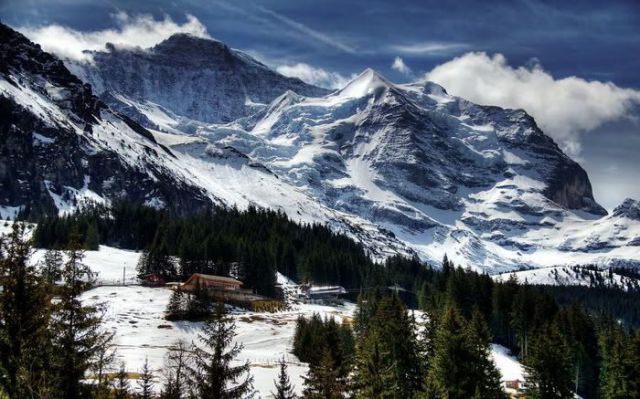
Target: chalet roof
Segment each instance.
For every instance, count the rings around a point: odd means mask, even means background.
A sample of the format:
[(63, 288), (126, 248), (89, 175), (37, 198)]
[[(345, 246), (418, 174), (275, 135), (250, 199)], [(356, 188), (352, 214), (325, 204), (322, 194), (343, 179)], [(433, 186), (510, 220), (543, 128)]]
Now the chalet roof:
[(243, 285), (242, 281), (229, 277), (223, 276), (203, 274), (199, 273), (195, 273), (184, 283), (186, 284), (196, 279), (200, 279), (215, 282), (219, 282), (228, 284), (239, 285)]

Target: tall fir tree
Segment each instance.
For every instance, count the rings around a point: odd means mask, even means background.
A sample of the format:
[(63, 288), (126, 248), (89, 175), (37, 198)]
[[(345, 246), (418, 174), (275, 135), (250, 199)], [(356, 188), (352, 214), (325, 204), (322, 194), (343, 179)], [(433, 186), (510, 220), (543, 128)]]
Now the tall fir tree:
[(504, 397), (499, 384), (499, 377), (493, 364), (488, 357), (489, 353), (487, 332), (486, 327), (477, 310), (469, 323), (465, 320), (454, 306), (448, 306), (441, 317), (435, 337), (433, 358), (431, 359), (426, 379), (426, 398), (438, 398), (459, 399), (475, 397), (498, 398)]
[(571, 361), (571, 353), (561, 336), (555, 323), (548, 323), (531, 334), (529, 353), (524, 363), (525, 373), (525, 378), (527, 382), (526, 393), (528, 398), (537, 399), (568, 399), (574, 397), (573, 389), (574, 385), (573, 372), (573, 365)]
[(33, 266), (29, 265), (28, 259), (31, 253), (31, 246), (26, 237), (25, 226), (20, 223), (14, 223), (10, 234), (0, 242), (0, 277), (2, 281), (2, 288), (0, 292), (0, 366), (3, 370), (0, 374), (0, 387), (11, 398), (26, 398), (36, 394), (51, 395), (55, 378), (49, 371), (52, 353), (48, 328), (50, 317), (50, 305), (49, 298), (45, 291), (47, 284), (41, 279)]
[(188, 379), (188, 371), (191, 358), (190, 359), (189, 348), (186, 342), (182, 341), (178, 341), (171, 346), (167, 355), (164, 367), (165, 377), (165, 381), (162, 392), (161, 399), (183, 399), (187, 393)]
[(152, 399), (153, 395), (155, 383), (155, 377), (152, 371), (149, 366), (148, 359), (146, 358), (141, 371), (138, 378), (137, 383), (139, 390), (138, 399)]
[(310, 367), (308, 375), (303, 377), (304, 383), (303, 398), (308, 399), (343, 399), (347, 390), (347, 385), (344, 378), (340, 377), (339, 369), (335, 365), (329, 350), (325, 348), (322, 353), (321, 359), (319, 363)]
[(291, 384), (289, 376), (287, 371), (288, 367), (284, 357), (278, 361), (279, 369), (278, 378), (274, 382), (276, 391), (271, 393), (273, 399), (296, 399), (297, 397), (294, 391), (294, 386)]
[(613, 321), (608, 322), (606, 328), (603, 328), (600, 334), (600, 350), (602, 358), (601, 372), (600, 376), (601, 382), (600, 386), (601, 392), (602, 399), (613, 399), (632, 398), (632, 384), (633, 378), (637, 379), (638, 375), (629, 375), (628, 351), (629, 347), (627, 335), (623, 328)]
[(506, 397), (501, 385), (501, 376), (491, 357), (491, 348), (490, 346), (491, 338), (489, 329), (479, 309), (475, 306), (470, 320), (466, 325), (464, 333), (469, 353), (469, 371), (475, 380), (475, 397), (482, 398), (493, 398), (497, 399)]
[(114, 399), (129, 399), (130, 395), (130, 384), (129, 375), (126, 369), (126, 366), (124, 362), (121, 362), (120, 366), (113, 382), (114, 388)]
[(424, 365), (424, 354), (416, 336), (416, 327), (414, 317), (409, 315), (405, 306), (397, 295), (383, 297), (376, 302), (373, 309), (365, 310), (364, 314), (370, 313), (367, 317), (358, 319), (360, 334), (357, 339), (356, 363), (353, 378), (357, 397), (386, 398), (412, 398), (422, 391), (422, 384), (425, 370)]
[(92, 274), (89, 268), (82, 262), (84, 255), (78, 240), (73, 240), (66, 254), (67, 261), (62, 272), (63, 285), (59, 289), (59, 298), (54, 308), (53, 319), (54, 343), (57, 354), (54, 367), (59, 377), (63, 396), (68, 399), (74, 399), (84, 397), (88, 388), (82, 383), (86, 371), (100, 358), (100, 354), (111, 344), (112, 335), (102, 330), (102, 319), (100, 305), (84, 305), (80, 299), (81, 294), (90, 287)]
[(41, 273), (44, 280), (51, 285), (53, 285), (61, 279), (62, 275), (62, 269), (64, 260), (60, 251), (56, 250), (46, 250), (43, 261), (41, 267)]
[(232, 342), (235, 335), (235, 322), (227, 315), (223, 304), (219, 304), (211, 318), (206, 321), (199, 339), (201, 346), (193, 345), (194, 364), (190, 369), (191, 383), (196, 396), (201, 399), (231, 399), (250, 398), (254, 397), (253, 382), (248, 362), (238, 366), (232, 366), (231, 362), (236, 358), (242, 349), (241, 345)]

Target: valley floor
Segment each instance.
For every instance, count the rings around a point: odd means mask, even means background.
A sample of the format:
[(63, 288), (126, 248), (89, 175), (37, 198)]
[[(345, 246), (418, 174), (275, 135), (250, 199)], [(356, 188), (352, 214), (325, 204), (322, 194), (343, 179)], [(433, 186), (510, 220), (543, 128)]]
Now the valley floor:
[[(163, 379), (160, 372), (164, 363), (164, 358), (170, 346), (180, 339), (189, 343), (196, 342), (202, 323), (179, 321), (172, 322), (164, 320), (164, 311), (171, 294), (171, 289), (145, 287), (137, 285), (121, 285), (123, 271), (125, 267), (125, 282), (132, 284), (139, 253), (101, 246), (100, 251), (86, 251), (85, 263), (97, 274), (98, 284), (104, 284), (84, 293), (83, 299), (88, 303), (102, 303), (105, 309), (104, 320), (105, 328), (113, 332), (118, 361), (124, 361), (128, 371), (134, 373), (140, 371), (146, 359), (158, 377), (157, 389)], [(273, 388), (273, 383), (278, 371), (276, 362), (284, 356), (289, 366), (290, 377), (299, 392), (303, 389), (302, 375), (306, 374), (308, 367), (291, 354), (296, 319), (301, 315), (309, 317), (314, 313), (340, 320), (352, 318), (355, 307), (351, 302), (338, 306), (326, 306), (306, 304), (293, 304), (289, 310), (277, 313), (260, 313), (240, 311), (232, 312), (237, 328), (236, 341), (244, 345), (238, 362), (250, 361), (254, 384), (261, 398), (267, 397)], [(507, 349), (498, 345), (493, 345), (493, 357), (505, 380), (522, 379), (522, 367), (513, 357), (509, 356)], [(42, 256), (43, 251), (39, 250), (33, 255), (36, 260)]]

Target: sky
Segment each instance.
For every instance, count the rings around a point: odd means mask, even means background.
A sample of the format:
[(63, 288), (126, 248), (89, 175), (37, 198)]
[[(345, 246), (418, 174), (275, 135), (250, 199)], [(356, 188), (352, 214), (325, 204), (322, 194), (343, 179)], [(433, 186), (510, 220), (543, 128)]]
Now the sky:
[(103, 49), (106, 42), (132, 46), (150, 47), (176, 32), (187, 32), (198, 36), (214, 38), (247, 52), (285, 75), (296, 76), (310, 83), (331, 88), (339, 87), (368, 66), (397, 83), (428, 79), (443, 85), (450, 94), (459, 95), (478, 103), (523, 109), (532, 114), (541, 128), (589, 172), (597, 201), (610, 210), (628, 197), (640, 199), (640, 38), (640, 1), (485, 1), (329, 0), (325, 1), (157, 0), (124, 1), (120, 0), (0, 0), (0, 20), (21, 31), (48, 50), (64, 57), (84, 58), (83, 49)]

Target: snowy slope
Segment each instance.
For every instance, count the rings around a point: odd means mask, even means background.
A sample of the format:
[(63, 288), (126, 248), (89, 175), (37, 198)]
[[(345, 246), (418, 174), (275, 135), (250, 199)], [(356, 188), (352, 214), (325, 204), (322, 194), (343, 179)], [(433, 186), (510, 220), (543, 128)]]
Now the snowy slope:
[[(446, 251), (456, 263), (491, 272), (505, 271), (519, 268), (565, 264), (637, 265), (640, 258), (637, 242), (640, 232), (639, 220), (623, 215), (608, 215), (594, 200), (587, 175), (579, 165), (567, 157), (524, 111), (480, 106), (449, 95), (441, 87), (429, 82), (398, 86), (371, 70), (366, 70), (342, 89), (321, 98), (304, 97), (289, 91), (252, 116), (224, 125), (210, 126), (196, 130), (197, 135), (214, 143), (235, 148), (328, 207), (365, 219), (389, 231), (425, 259), (437, 263)], [(176, 151), (188, 150), (183, 146), (175, 146)]]
[(524, 283), (537, 285), (579, 286), (613, 288), (636, 291), (640, 290), (640, 279), (624, 274), (624, 270), (620, 270), (614, 267), (610, 267), (603, 269), (591, 267), (577, 266), (563, 266), (559, 267), (547, 267), (499, 274), (492, 276), (495, 281), (500, 281), (504, 282), (514, 278), (520, 283)]
[[(117, 358), (126, 362), (127, 371), (135, 372), (140, 370), (146, 358), (161, 382), (162, 375), (157, 371), (162, 368), (168, 348), (178, 340), (184, 340), (189, 344), (196, 341), (201, 329), (201, 323), (180, 321), (172, 322), (164, 320), (163, 314), (172, 292), (166, 288), (131, 286), (108, 286), (98, 287), (82, 294), (85, 303), (100, 303), (106, 306), (104, 327), (114, 333)], [(236, 342), (243, 344), (244, 348), (239, 357), (238, 362), (249, 361), (260, 397), (267, 397), (273, 387), (273, 383), (278, 371), (275, 363), (284, 356), (289, 366), (290, 377), (298, 392), (304, 387), (302, 377), (308, 370), (308, 366), (300, 361), (291, 353), (296, 319), (301, 316), (309, 317), (318, 312), (322, 317), (333, 317), (340, 321), (352, 319), (356, 307), (351, 302), (340, 306), (328, 306), (305, 304), (292, 305), (291, 309), (273, 314), (236, 311), (233, 316), (237, 326)], [(99, 276), (108, 276), (104, 282), (109, 283), (121, 273), (123, 265), (134, 265), (137, 261), (139, 253), (101, 246), (100, 251), (86, 251), (85, 263)], [(522, 379), (522, 369), (518, 362), (508, 354), (506, 349), (498, 345), (492, 345), (492, 356), (505, 379)], [(285, 281), (284, 276), (278, 275), (279, 282)]]

